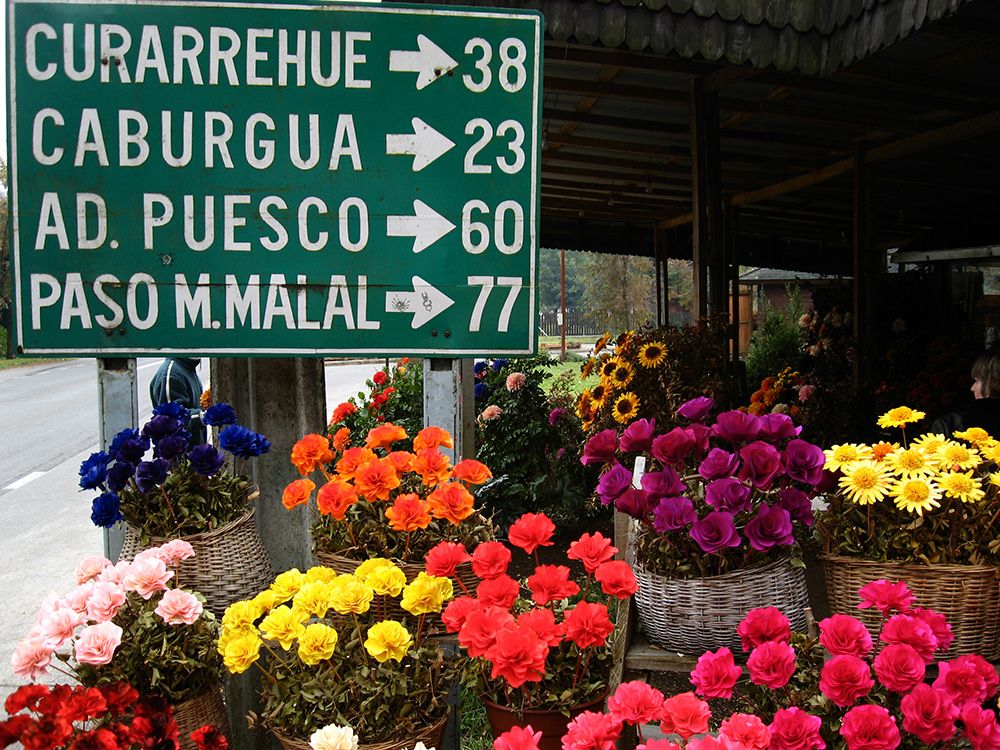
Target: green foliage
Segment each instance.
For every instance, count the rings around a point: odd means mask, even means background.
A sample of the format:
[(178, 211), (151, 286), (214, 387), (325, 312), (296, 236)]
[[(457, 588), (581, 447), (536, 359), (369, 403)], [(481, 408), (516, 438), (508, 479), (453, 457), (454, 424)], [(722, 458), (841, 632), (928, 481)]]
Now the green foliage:
[(752, 333), (746, 360), (748, 382), (757, 383), (770, 374), (777, 373), (788, 367), (796, 368), (801, 356), (803, 337), (799, 322), (804, 310), (798, 287), (788, 286), (788, 301), (783, 309), (775, 309), (763, 298), (760, 326)]
[(623, 255), (589, 254), (585, 260), (585, 286), (584, 307), (598, 323), (616, 330), (626, 330), (648, 324), (655, 319), (655, 281), (653, 259)]
[(366, 382), (368, 392), (361, 391), (336, 407), (328, 427), (331, 436), (344, 427), (348, 428), (352, 445), (362, 445), (369, 431), (380, 424), (388, 422), (404, 428), (409, 436), (409, 440), (398, 444), (397, 448), (410, 450), (412, 439), (423, 426), (423, 383), (421, 362), (403, 358), (394, 365), (380, 367)]
[[(548, 310), (559, 309), (561, 302), (561, 272), (560, 249), (540, 248), (538, 256), (538, 306), (540, 310)], [(584, 252), (565, 251), (566, 277), (566, 305), (569, 310), (582, 309), (585, 297), (585, 280), (587, 276), (586, 267), (589, 254)]]

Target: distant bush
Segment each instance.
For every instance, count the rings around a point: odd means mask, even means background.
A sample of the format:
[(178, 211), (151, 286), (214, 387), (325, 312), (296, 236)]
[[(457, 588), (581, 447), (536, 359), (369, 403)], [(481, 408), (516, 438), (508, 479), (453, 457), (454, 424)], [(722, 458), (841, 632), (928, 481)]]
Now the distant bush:
[(803, 332), (799, 322), (804, 312), (801, 296), (797, 287), (788, 287), (788, 302), (782, 309), (772, 307), (765, 298), (763, 301), (760, 325), (752, 334), (745, 362), (747, 370), (748, 382), (759, 383), (767, 376), (780, 372), (788, 367), (796, 369), (802, 356)]

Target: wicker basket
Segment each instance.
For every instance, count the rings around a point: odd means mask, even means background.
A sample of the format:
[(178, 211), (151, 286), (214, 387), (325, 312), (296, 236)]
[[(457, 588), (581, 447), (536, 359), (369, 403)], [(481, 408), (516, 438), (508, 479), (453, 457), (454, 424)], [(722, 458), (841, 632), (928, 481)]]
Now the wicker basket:
[[(236, 601), (252, 597), (270, 585), (274, 575), (271, 563), (255, 524), (254, 511), (252, 507), (238, 519), (213, 531), (180, 537), (192, 545), (196, 556), (180, 563), (178, 574), (178, 585), (201, 593), (206, 599), (207, 608), (220, 618), (228, 606)], [(153, 538), (147, 545), (140, 545), (140, 530), (127, 523), (121, 559), (130, 560), (144, 548), (161, 545), (169, 540)]]
[[(422, 731), (415, 737), (393, 742), (371, 743), (372, 744), (362, 743), (358, 745), (359, 750), (411, 750), (417, 742), (422, 742), (429, 748), (440, 747), (449, 716), (447, 712), (442, 718)], [(302, 740), (289, 737), (276, 730), (271, 730), (275, 737), (284, 750), (311, 750), (308, 740)]]
[(793, 630), (804, 631), (806, 627), (805, 609), (809, 606), (804, 570), (793, 566), (786, 557), (763, 565), (751, 567), (712, 577), (693, 579), (668, 579), (645, 570), (639, 563), (634, 566), (639, 585), (635, 598), (640, 623), (649, 640), (669, 650), (693, 655), (727, 646), (735, 653), (741, 653), (741, 643), (736, 631), (739, 623), (750, 609), (772, 606), (779, 608), (790, 619)]
[(180, 743), (182, 750), (197, 750), (195, 743), (189, 738), (192, 732), (207, 724), (214, 725), (229, 738), (229, 721), (220, 686), (216, 687), (201, 695), (183, 702), (174, 707), (174, 717), (178, 727), (180, 738)]
[(858, 610), (858, 589), (874, 580), (904, 581), (915, 595), (917, 606), (932, 609), (944, 614), (952, 627), (955, 639), (948, 652), (949, 657), (975, 653), (991, 661), (1000, 659), (1000, 567), (883, 562), (835, 555), (820, 555), (831, 612), (856, 615), (875, 634), (882, 620), (876, 609)]

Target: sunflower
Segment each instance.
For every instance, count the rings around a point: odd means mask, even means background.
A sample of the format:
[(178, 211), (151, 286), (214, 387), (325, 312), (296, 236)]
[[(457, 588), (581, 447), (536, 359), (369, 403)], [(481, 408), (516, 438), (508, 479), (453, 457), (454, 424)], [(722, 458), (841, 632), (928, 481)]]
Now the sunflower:
[(590, 389), (584, 389), (578, 398), (577, 407), (577, 414), (581, 419), (585, 419), (589, 416), (592, 400), (592, 394)]
[(585, 379), (589, 377), (595, 365), (595, 361), (593, 357), (589, 357), (581, 367), (581, 379)]
[(982, 461), (980, 454), (974, 449), (953, 441), (947, 441), (939, 448), (937, 456), (942, 465), (954, 469), (971, 469), (979, 465)]
[(598, 340), (595, 345), (593, 350), (593, 354), (597, 354), (601, 352), (607, 345), (611, 338), (611, 332), (605, 332)]
[(885, 456), (885, 462), (893, 472), (904, 479), (929, 476), (935, 473), (938, 462), (935, 454), (928, 455), (916, 448), (909, 448), (895, 451)]
[(630, 383), (634, 374), (634, 369), (631, 363), (624, 361), (619, 361), (618, 365), (615, 369), (611, 377), (611, 381), (618, 387), (624, 387)]
[(590, 390), (590, 402), (593, 407), (599, 409), (604, 403), (609, 393), (606, 387), (599, 383)]
[(918, 449), (929, 455), (937, 452), (941, 446), (947, 442), (947, 438), (943, 434), (935, 433), (926, 433), (911, 441), (910, 446)]
[(872, 458), (872, 452), (869, 446), (861, 444), (851, 444), (835, 445), (824, 451), (827, 460), (824, 468), (830, 471), (838, 471), (847, 465), (860, 460), (868, 460)]
[(923, 412), (914, 410), (906, 406), (900, 406), (890, 410), (878, 418), (878, 426), (884, 428), (899, 427), (903, 427), (907, 424), (922, 420), (927, 415)]
[(613, 415), (615, 420), (622, 424), (627, 424), (637, 417), (640, 400), (636, 394), (630, 391), (622, 394), (617, 397), (614, 402), (612, 408)]
[(925, 511), (940, 506), (939, 501), (942, 495), (940, 488), (933, 482), (923, 477), (915, 477), (899, 481), (891, 488), (891, 495), (898, 508), (920, 515)]
[(654, 341), (642, 345), (639, 350), (638, 355), (639, 364), (647, 368), (651, 368), (659, 366), (665, 359), (667, 354), (666, 347), (662, 342)]
[(977, 446), (991, 440), (990, 434), (984, 429), (977, 427), (971, 427), (963, 431), (957, 431), (953, 433), (954, 437), (965, 440), (972, 443)]
[(598, 366), (598, 372), (602, 380), (610, 380), (619, 364), (618, 358), (608, 356), (606, 357), (602, 357), (602, 359)]
[(945, 496), (955, 498), (968, 503), (977, 502), (983, 498), (985, 494), (980, 481), (972, 476), (972, 470), (967, 473), (957, 472), (942, 473), (938, 478), (938, 483)]
[(870, 505), (883, 499), (888, 492), (891, 478), (888, 468), (883, 464), (867, 460), (859, 460), (843, 468), (843, 475), (838, 484), (850, 501), (861, 505)]

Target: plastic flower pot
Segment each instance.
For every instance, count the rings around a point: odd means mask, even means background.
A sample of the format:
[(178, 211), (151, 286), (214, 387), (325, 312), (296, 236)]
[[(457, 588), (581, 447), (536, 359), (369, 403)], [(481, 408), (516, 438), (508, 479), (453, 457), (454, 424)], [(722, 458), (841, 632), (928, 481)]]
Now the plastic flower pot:
[(568, 716), (557, 710), (539, 710), (527, 709), (519, 713), (510, 707), (500, 705), (483, 698), (487, 716), (494, 739), (515, 726), (523, 727), (530, 725), (535, 732), (543, 732), (538, 746), (540, 750), (561, 750), (561, 741), (571, 720), (581, 713), (588, 710), (601, 711), (607, 696), (606, 692), (585, 704), (579, 704), (568, 709)]

